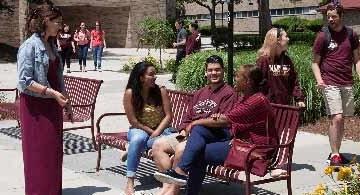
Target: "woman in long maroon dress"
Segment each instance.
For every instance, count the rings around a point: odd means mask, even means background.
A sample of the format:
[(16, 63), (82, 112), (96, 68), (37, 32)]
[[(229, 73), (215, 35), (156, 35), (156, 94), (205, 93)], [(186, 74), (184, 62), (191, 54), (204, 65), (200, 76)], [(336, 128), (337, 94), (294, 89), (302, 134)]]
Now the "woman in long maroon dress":
[(21, 92), (20, 97), (20, 119), (22, 131), (22, 143), (24, 167), (25, 185), (25, 195), (60, 195), (62, 190), (62, 159), (63, 155), (62, 144), (63, 107), (67, 107), (67, 110), (71, 110), (68, 98), (65, 93), (63, 74), (63, 67), (56, 49), (54, 42), (62, 23), (62, 17), (60, 11), (54, 7), (49, 5), (40, 5), (31, 12), (27, 24), (29, 37), (19, 48), (17, 65), (18, 67), (18, 88)]

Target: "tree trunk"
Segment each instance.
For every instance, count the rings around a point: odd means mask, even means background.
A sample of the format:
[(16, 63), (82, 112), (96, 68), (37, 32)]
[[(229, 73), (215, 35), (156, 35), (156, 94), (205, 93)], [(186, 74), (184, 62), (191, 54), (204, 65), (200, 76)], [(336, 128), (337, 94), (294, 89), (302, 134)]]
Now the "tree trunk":
[(261, 38), (264, 39), (265, 36), (268, 30), (270, 30), (272, 24), (271, 19), (269, 5), (269, 0), (258, 0), (259, 18), (259, 33)]
[(160, 69), (163, 70), (162, 57), (162, 48), (161, 46), (159, 52), (160, 54), (159, 59), (160, 65)]

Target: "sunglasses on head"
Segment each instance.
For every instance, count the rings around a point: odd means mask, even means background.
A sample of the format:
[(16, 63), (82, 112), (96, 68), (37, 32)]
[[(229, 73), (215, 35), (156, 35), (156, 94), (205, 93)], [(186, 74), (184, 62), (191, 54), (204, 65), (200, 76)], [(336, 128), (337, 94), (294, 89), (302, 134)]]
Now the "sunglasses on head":
[(277, 38), (280, 38), (282, 30), (283, 31), (285, 30), (281, 28), (277, 28), (277, 36), (276, 34)]

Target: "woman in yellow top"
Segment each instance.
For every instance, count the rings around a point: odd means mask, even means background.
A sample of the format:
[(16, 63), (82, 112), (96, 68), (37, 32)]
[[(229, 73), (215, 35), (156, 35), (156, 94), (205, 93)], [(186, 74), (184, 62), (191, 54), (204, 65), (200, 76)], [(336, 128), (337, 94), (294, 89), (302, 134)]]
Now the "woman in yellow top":
[(172, 115), (170, 101), (166, 89), (155, 84), (156, 76), (155, 66), (147, 62), (141, 62), (136, 64), (131, 73), (129, 79), (124, 96), (124, 107), (130, 126), (128, 133), (129, 144), (127, 154), (127, 175), (128, 179), (126, 189), (125, 188), (126, 195), (130, 195), (134, 194), (134, 179), (141, 155), (145, 148), (151, 148), (155, 139), (162, 135), (169, 134), (173, 132), (170, 126)]

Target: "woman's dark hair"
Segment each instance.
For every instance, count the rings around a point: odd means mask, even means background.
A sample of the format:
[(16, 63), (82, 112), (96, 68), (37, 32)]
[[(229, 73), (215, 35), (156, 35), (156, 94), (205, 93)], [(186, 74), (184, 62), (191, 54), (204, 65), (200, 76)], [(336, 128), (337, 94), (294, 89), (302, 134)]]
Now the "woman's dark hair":
[(245, 72), (248, 76), (248, 80), (249, 78), (252, 82), (252, 86), (251, 86), (254, 93), (260, 92), (263, 91), (266, 84), (266, 80), (261, 70), (258, 66), (251, 64), (245, 64), (247, 65), (242, 65), (241, 67)]
[(195, 20), (195, 22), (193, 22), (189, 25), (196, 30), (198, 30), (198, 24)]
[(71, 34), (71, 30), (69, 25), (64, 23), (61, 30), (60, 29), (60, 33), (65, 33), (65, 29), (64, 31), (65, 27), (66, 27), (70, 28), (69, 29), (67, 33)]
[[(136, 64), (130, 74), (130, 76), (127, 84), (126, 89), (131, 89), (132, 91), (132, 104), (136, 113), (140, 115), (142, 111), (145, 103), (145, 101), (142, 96), (141, 93), (142, 87), (143, 87), (141, 82), (140, 77), (145, 75), (146, 72), (149, 67), (154, 67), (154, 65), (148, 62), (143, 61)], [(160, 89), (158, 85), (155, 85), (155, 87), (150, 89), (149, 94), (148, 100), (146, 100), (146, 104), (147, 103), (157, 106), (161, 106), (162, 104), (162, 100), (161, 93)]]
[(212, 63), (216, 63), (220, 64), (221, 68), (225, 68), (224, 67), (223, 59), (219, 56), (217, 55), (213, 55), (207, 58), (205, 64), (207, 69), (208, 64)]
[(62, 15), (61, 11), (50, 2), (52, 1), (39, 1), (35, 8), (31, 9), (26, 21), (26, 37), (30, 37), (33, 33), (36, 33), (41, 34), (45, 32), (46, 28), (45, 19), (48, 18), (51, 20), (61, 17)]

